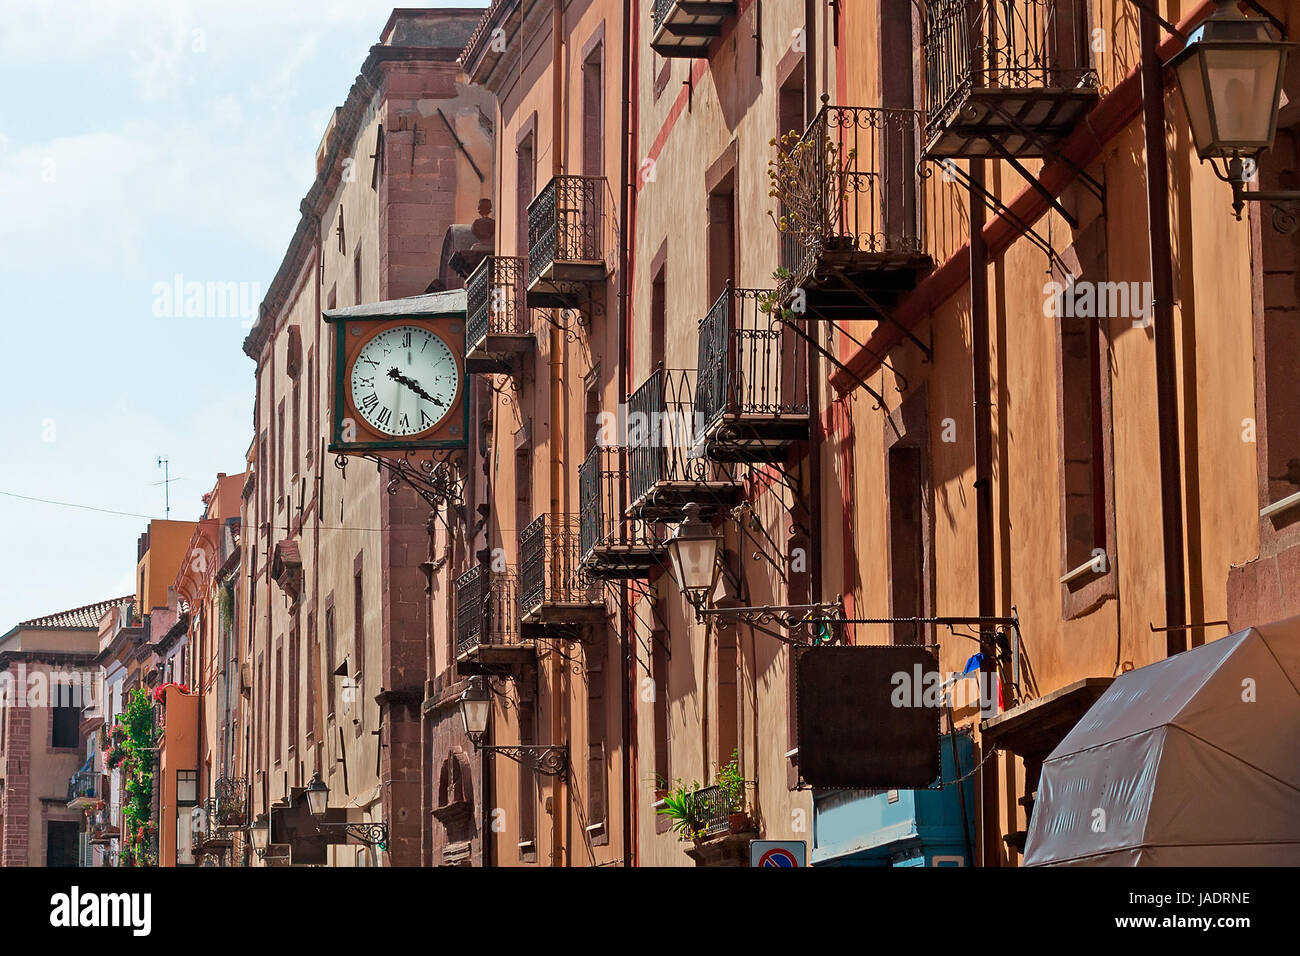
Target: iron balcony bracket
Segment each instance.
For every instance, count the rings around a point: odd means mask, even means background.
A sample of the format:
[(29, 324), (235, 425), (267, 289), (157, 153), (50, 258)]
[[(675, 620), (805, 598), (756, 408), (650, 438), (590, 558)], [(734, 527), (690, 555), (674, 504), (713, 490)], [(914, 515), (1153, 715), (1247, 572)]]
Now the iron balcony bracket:
[(869, 384), (859, 375), (850, 369), (842, 362), (806, 332), (797, 321), (787, 318), (783, 315), (780, 321), (802, 338), (833, 365), (842, 371), (868, 393), (874, 400), (873, 410), (887, 409), (887, 403), (884, 397)]
[[(838, 602), (829, 604), (821, 604), (749, 607), (708, 607), (698, 610), (704, 619), (716, 619), (720, 629), (735, 624), (743, 624), (785, 643), (796, 646), (819, 646), (835, 643), (838, 638), (833, 627), (843, 621), (843, 605)], [(805, 638), (801, 633), (810, 626), (814, 626), (812, 632)], [(801, 637), (795, 637), (795, 632), (800, 632)], [(785, 629), (783, 633), (773, 628)]]
[(910, 330), (893, 318), (889, 310), (885, 308), (869, 294), (845, 275), (842, 270), (836, 269), (835, 274), (840, 281), (856, 296), (880, 315), (882, 320), (896, 327), (922, 352), (925, 362), (929, 363), (933, 361), (933, 350), (931, 346), (923, 341)]
[[(1103, 184), (1053, 145), (1036, 131), (1026, 126), (999, 105), (993, 105), (991, 109), (1019, 134), (1035, 144), (1042, 152), (1046, 161), (1058, 161), (1069, 167), (1099, 202), (1105, 203), (1105, 188)], [(1017, 161), (1009, 160), (1032, 187), (1045, 192), (1038, 179), (1030, 174)], [(990, 136), (984, 136), (985, 141), (1003, 158), (1008, 158), (1009, 154), (1003, 143)], [(1048, 193), (1046, 197), (1056, 206), (1055, 200)]]
[(1004, 216), (1012, 221), (1021, 235), (1028, 239), (1046, 255), (1050, 264), (1059, 265), (1063, 273), (1069, 273), (1069, 269), (1049, 241), (1043, 237), (984, 186), (976, 184), (965, 171), (947, 159), (931, 159), (930, 161), (941, 167), (946, 175), (950, 175), (981, 199), (987, 209), (997, 215)]
[(854, 345), (866, 352), (881, 365), (890, 370), (898, 381), (894, 388), (901, 393), (907, 391), (910, 386), (909, 381), (905, 375), (883, 355), (872, 350), (866, 343), (859, 340), (845, 327), (835, 320), (817, 313), (820, 321), (828, 325), (833, 331), (837, 331), (854, 343)]
[(485, 752), (500, 754), (534, 771), (547, 776), (566, 776), (568, 767), (568, 745), (481, 745), (477, 748)]
[[(433, 509), (437, 510), (442, 505), (464, 508), (463, 491), (465, 483), (465, 472), (462, 449), (437, 449), (428, 457), (412, 457), (412, 452), (387, 455), (376, 453), (358, 453), (357, 457), (374, 462), (381, 473), (388, 477), (386, 489), (389, 495), (395, 495), (400, 482), (408, 485)], [(337, 454), (334, 465), (339, 468), (345, 478), (349, 457), (345, 454)]]
[(995, 136), (986, 136), (985, 139), (991, 148), (1021, 176), (1028, 185), (1065, 219), (1072, 229), (1076, 230), (1080, 227), (1077, 217), (1066, 209), (1059, 199), (1055, 196), (1012, 154), (1005, 147)]
[(386, 850), (389, 836), (388, 825), (382, 822), (370, 823), (335, 823), (319, 822), (316, 824), (318, 832), (344, 832), (350, 837), (367, 846), (376, 847), (382, 850)]

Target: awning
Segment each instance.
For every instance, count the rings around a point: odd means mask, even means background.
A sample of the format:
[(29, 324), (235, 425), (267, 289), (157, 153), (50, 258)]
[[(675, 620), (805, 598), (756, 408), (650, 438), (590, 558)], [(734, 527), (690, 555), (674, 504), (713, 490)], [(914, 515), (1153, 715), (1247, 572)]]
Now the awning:
[(1118, 677), (1044, 762), (1025, 852), (1024, 865), (1167, 865), (1295, 865), (1300, 863), (1300, 617), (1270, 625), (1248, 629)]

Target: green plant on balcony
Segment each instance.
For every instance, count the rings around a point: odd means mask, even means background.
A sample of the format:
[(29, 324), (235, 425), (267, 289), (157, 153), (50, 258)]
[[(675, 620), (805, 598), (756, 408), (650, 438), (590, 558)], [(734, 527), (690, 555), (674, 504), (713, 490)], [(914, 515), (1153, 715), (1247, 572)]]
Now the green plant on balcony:
[(769, 197), (775, 199), (778, 209), (769, 211), (769, 216), (781, 234), (801, 235), (806, 245), (832, 237), (835, 218), (847, 197), (847, 181), (843, 175), (830, 175), (835, 195), (825, 197), (826, 183), (815, 182), (817, 170), (836, 171), (852, 164), (856, 157), (856, 148), (843, 149), (818, 126), (804, 135), (792, 130), (769, 141), (776, 153), (768, 162)]
[(657, 813), (669, 817), (671, 830), (678, 835), (679, 841), (698, 840), (704, 831), (704, 810), (697, 794), (699, 787), (698, 781), (694, 782), (688, 787), (679, 778), (674, 788), (668, 791), (662, 799), (664, 806), (658, 809)]
[(741, 832), (749, 827), (749, 821), (746, 804), (746, 789), (752, 783), (745, 778), (741, 769), (737, 750), (734, 748), (729, 762), (716, 768), (717, 785), (727, 797), (729, 810), (729, 824), (732, 832)]
[(151, 820), (155, 751), (157, 736), (154, 707), (146, 690), (137, 688), (132, 694), (125, 710), (120, 718), (121, 739), (110, 753), (110, 766), (114, 766), (114, 755), (120, 753), (118, 762), (124, 775), (125, 798), (122, 809), (124, 842), (122, 859), (126, 865), (144, 866), (156, 863), (151, 836), (155, 826)]

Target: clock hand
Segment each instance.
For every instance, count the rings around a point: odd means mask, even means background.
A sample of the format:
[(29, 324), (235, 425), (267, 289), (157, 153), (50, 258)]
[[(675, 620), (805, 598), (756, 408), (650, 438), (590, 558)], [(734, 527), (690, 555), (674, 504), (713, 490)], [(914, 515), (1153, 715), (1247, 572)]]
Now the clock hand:
[(444, 403), (431, 395), (416, 381), (400, 373), (395, 366), (388, 371), (388, 376), (401, 384), (405, 385), (419, 396), (441, 407), (445, 407)]

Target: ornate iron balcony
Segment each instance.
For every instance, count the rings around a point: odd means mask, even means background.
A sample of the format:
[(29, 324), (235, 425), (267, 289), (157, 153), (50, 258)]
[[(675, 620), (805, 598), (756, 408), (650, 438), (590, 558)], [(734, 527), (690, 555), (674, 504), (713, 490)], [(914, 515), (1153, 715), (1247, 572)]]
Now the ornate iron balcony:
[(809, 412), (805, 342), (794, 330), (779, 320), (772, 290), (734, 289), (728, 286), (699, 325), (698, 370), (695, 405), (702, 421), (705, 451), (714, 460), (747, 461), (781, 460), (791, 442), (809, 438)]
[(246, 780), (242, 778), (221, 777), (217, 780), (214, 786), (211, 826), (221, 828), (245, 828), (249, 824), (248, 811), (248, 789)]
[(713, 39), (721, 35), (725, 19), (736, 15), (738, 4), (733, 0), (653, 0), (653, 37), (650, 45), (654, 51), (665, 57), (704, 57)]
[(70, 808), (79, 808), (90, 806), (98, 801), (102, 795), (102, 776), (98, 771), (88, 770), (77, 771), (70, 779), (67, 797), (67, 803)]
[(1087, 0), (925, 0), (925, 48), (927, 88), (926, 156), (1044, 156), (1053, 140), (1068, 132), (1098, 99), (1097, 76), (1090, 64), (1087, 22)]
[(715, 785), (694, 791), (695, 806), (702, 829), (697, 835), (701, 840), (730, 832), (730, 813), (742, 809), (734, 805), (730, 793), (719, 786)]
[(466, 282), (467, 313), (466, 330), (466, 365), (469, 372), (508, 372), (516, 367), (520, 356), (535, 347), (535, 335), (531, 320), (531, 313), (525, 301), (525, 276), (527, 261), (521, 257), (489, 256), (482, 261)]
[(609, 580), (647, 578), (651, 568), (662, 562), (664, 546), (651, 523), (625, 515), (626, 490), (628, 475), (628, 451), (625, 447), (596, 447), (592, 449), (579, 469), (580, 535), (580, 564), (590, 577)]
[(517, 594), (517, 576), (514, 570), (489, 571), (476, 564), (457, 579), (455, 584), (456, 604), (457, 654), (459, 660), (475, 659), (481, 661), (498, 658), (507, 663), (526, 646), (521, 636)]
[(601, 592), (584, 573), (580, 564), (580, 522), (577, 516), (543, 514), (530, 523), (519, 535), (520, 602), (521, 620), (527, 624), (575, 626), (604, 620), (605, 610)]
[(685, 504), (698, 503), (707, 515), (738, 503), (741, 487), (729, 467), (715, 464), (705, 457), (703, 420), (694, 405), (696, 371), (658, 368), (631, 396), (628, 403), (629, 515), (646, 520), (682, 521)]
[[(918, 272), (933, 265), (925, 250), (923, 191), (919, 188), (916, 164), (919, 157), (922, 113), (912, 110), (835, 106), (824, 103), (804, 134), (793, 143), (781, 142), (769, 174), (780, 212), (777, 224), (782, 234), (783, 293), (795, 288), (811, 291), (832, 287), (885, 292), (898, 288), (911, 289)], [(817, 304), (851, 308), (859, 318), (874, 305), (855, 294), (854, 301), (808, 302), (808, 316), (818, 318)], [(877, 310), (889, 302), (874, 301)]]
[(573, 303), (573, 286), (602, 281), (608, 273), (605, 257), (607, 250), (606, 180), (602, 177), (562, 175), (553, 177), (528, 207), (528, 305), (536, 307), (567, 307)]

